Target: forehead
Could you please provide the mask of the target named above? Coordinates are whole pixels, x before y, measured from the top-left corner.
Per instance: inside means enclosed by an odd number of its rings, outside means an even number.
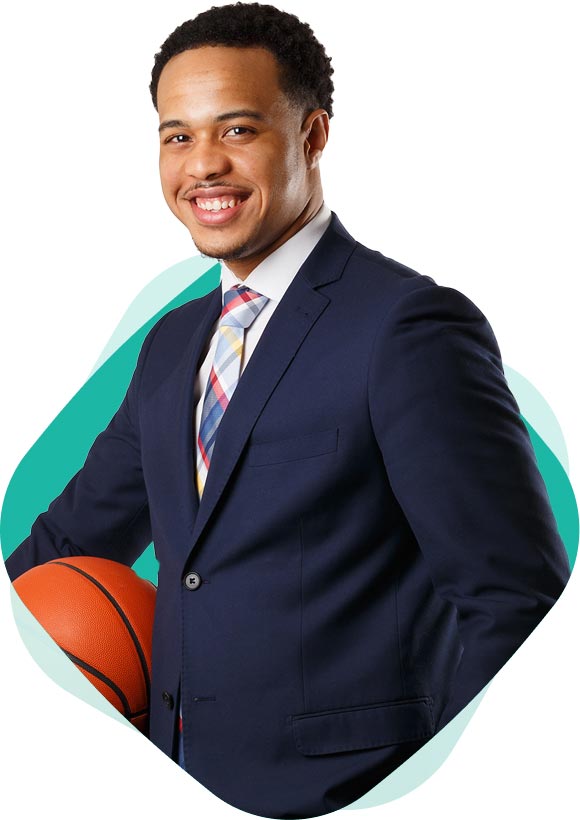
[[[278,63],[272,53],[262,48],[239,48],[219,46],[205,46],[186,51],[173,57],[162,70],[158,86],[157,97],[160,120],[173,115],[177,109],[187,109],[189,114],[218,114],[222,109],[252,108],[266,113],[271,109],[288,102],[280,88]]]

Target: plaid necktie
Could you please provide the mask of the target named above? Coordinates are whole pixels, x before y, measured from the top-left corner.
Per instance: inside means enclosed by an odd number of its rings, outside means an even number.
[[[218,327],[219,336],[213,364],[207,384],[197,442],[196,481],[200,499],[205,485],[219,425],[240,378],[240,373],[245,331],[252,323],[269,300],[264,296],[245,286],[235,286],[224,293],[224,303]]]

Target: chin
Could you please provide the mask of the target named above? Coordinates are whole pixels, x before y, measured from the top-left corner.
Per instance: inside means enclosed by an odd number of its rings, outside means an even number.
[[[201,254],[205,256],[226,261],[233,261],[246,256],[250,248],[250,242],[225,243],[224,241],[211,243],[203,239],[197,238],[192,234],[192,239],[196,247]]]

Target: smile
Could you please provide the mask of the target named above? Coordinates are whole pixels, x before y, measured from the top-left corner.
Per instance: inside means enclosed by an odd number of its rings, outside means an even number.
[[[212,199],[199,197],[195,199],[195,203],[200,209],[211,211],[219,211],[220,209],[233,208],[240,204],[242,200],[241,198],[233,198],[223,197]]]
[[[247,195],[242,195],[227,194],[218,197],[204,196],[198,196],[191,199],[190,204],[195,217],[201,223],[205,225],[221,225],[229,221],[235,217],[243,206],[248,197]]]

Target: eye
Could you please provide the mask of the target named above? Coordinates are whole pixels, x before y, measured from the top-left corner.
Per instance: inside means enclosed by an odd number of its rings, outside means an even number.
[[[165,144],[179,144],[187,142],[190,138],[184,134],[177,134],[167,138],[165,141]]]
[[[241,126],[233,126],[226,131],[225,136],[242,136],[253,135],[255,132],[251,129],[247,127]]]

